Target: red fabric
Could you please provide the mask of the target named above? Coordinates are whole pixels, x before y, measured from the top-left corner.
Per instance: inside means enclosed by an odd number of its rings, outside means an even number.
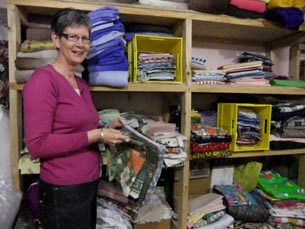
[[[249,11],[259,13],[263,13],[266,9],[266,4],[264,2],[256,0],[230,0],[230,4],[240,9]]]

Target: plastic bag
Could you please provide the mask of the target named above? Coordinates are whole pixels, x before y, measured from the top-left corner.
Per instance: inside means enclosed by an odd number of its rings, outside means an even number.
[[[234,183],[241,185],[247,192],[251,192],[256,186],[258,181],[259,175],[261,171],[262,167],[262,163],[261,163],[253,161],[251,162],[246,163],[248,164],[243,164],[236,167],[235,167],[234,171],[234,175],[233,179]]]
[[[13,187],[7,183],[2,180],[0,182],[0,207],[1,205],[0,212],[0,221],[1,229],[11,229],[20,206],[22,195],[22,194]]]

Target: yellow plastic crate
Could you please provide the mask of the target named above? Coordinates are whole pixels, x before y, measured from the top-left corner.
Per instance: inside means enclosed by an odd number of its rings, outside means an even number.
[[[222,128],[228,131],[228,132],[232,137],[232,141],[230,145],[230,150],[235,151],[233,152],[244,151],[269,150],[270,132],[271,122],[271,117],[272,105],[268,104],[258,104],[226,103],[218,103],[217,120],[217,126]],[[253,110],[260,118],[260,131],[262,139],[257,145],[253,146],[239,146],[236,144],[237,140],[237,132],[238,114],[238,110],[243,107]]]
[[[167,37],[155,36],[136,34],[132,40],[132,41],[128,43],[128,51],[129,73],[129,77],[130,81],[135,82],[139,82],[137,77],[138,67],[138,54],[142,52],[159,53],[170,53],[174,56],[174,60],[176,68],[176,74],[175,81],[146,81],[144,82],[152,83],[156,82],[161,83],[182,83],[183,79],[182,74],[182,56],[183,42],[183,38],[179,37]]]

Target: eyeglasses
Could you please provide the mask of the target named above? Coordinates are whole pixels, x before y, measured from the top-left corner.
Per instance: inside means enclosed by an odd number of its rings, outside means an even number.
[[[84,36],[85,37],[81,37],[77,35],[73,34],[67,34],[63,33],[62,36],[64,37],[69,41],[74,42],[78,42],[79,40],[83,41],[81,42],[85,44],[90,44],[90,42],[91,42],[89,38]]]

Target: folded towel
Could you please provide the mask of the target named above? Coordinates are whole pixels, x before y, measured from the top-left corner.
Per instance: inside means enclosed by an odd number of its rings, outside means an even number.
[[[89,84],[92,85],[99,85],[112,87],[117,88],[122,88],[127,86],[128,84],[128,71],[105,71],[101,72],[95,72],[89,73]]]

